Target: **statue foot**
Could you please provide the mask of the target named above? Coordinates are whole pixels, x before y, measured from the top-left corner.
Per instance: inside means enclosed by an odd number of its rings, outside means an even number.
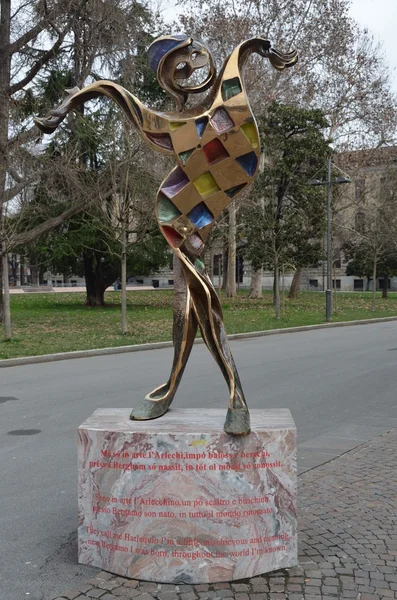
[[[130,415],[130,420],[149,420],[158,418],[166,413],[173,399],[173,395],[168,393],[168,384],[164,384],[146,396],[132,411]]]
[[[234,435],[239,435],[241,436],[249,434],[251,430],[250,425],[250,416],[249,412],[247,408],[239,409],[231,409],[229,408],[227,412],[226,418],[224,426],[224,431],[229,434]]]

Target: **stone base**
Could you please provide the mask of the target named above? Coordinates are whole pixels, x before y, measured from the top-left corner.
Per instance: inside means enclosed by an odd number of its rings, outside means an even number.
[[[79,562],[132,578],[165,583],[208,583],[237,580],[297,565],[296,487],[296,431],[289,410],[251,410],[252,434],[244,437],[229,436],[222,430],[226,411],[189,409],[170,411],[160,419],[140,422],[129,420],[130,409],[98,409],[79,429]]]

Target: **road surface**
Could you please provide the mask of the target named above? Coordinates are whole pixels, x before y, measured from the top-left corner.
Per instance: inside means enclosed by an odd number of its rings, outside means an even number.
[[[0,598],[7,600],[47,600],[89,578],[96,570],[76,564],[76,515],[77,511],[76,432],[78,426],[98,407],[130,407],[147,392],[167,379],[172,356],[172,349],[106,356],[0,369]],[[397,322],[320,330],[235,341],[232,347],[249,405],[254,408],[269,407],[290,407],[298,429],[298,464],[301,472],[327,461],[360,444],[397,426]],[[197,345],[193,352],[175,402],[175,407],[227,407],[227,387],[205,345]]]

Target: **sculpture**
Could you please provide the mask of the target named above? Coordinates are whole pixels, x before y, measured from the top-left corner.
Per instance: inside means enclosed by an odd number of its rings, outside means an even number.
[[[272,65],[280,71],[297,63],[297,52],[282,54],[271,48],[270,42],[260,37],[248,40],[239,45],[225,61],[217,78],[211,53],[206,45],[186,35],[172,35],[159,38],[153,42],[148,51],[149,66],[156,72],[159,83],[175,100],[179,112],[160,112],[148,109],[134,96],[118,84],[105,80],[96,82],[81,90],[74,88],[62,104],[51,112],[50,118],[35,118],[36,125],[45,133],[52,133],[71,110],[91,99],[104,95],[116,101],[132,123],[152,148],[164,154],[176,156],[177,165],[164,180],[158,192],[156,204],[156,213],[160,229],[177,258],[174,268],[175,295],[173,336],[174,358],[169,381],[148,394],[131,413],[131,419],[144,420],[160,417],[167,411],[175,395],[193,345],[198,325],[206,344],[219,366],[229,387],[230,397],[224,429],[228,434],[245,435],[250,432],[249,412],[236,368],[228,344],[219,299],[207,274],[202,259],[206,240],[217,217],[253,180],[257,172],[260,149],[258,130],[244,88],[243,71],[247,58],[254,52],[269,59]],[[189,95],[204,92],[212,88],[202,105],[185,110],[185,104]],[[203,82],[195,86],[184,84],[195,71],[204,68],[208,70]]]

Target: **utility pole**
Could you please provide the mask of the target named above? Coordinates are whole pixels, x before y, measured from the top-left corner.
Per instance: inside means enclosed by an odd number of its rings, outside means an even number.
[[[330,322],[332,313],[332,287],[331,258],[331,184],[331,167],[332,169],[331,161],[331,157],[328,157],[327,160],[327,278],[326,301],[326,322]]]
[[[332,278],[331,235],[331,226],[332,218],[331,207],[332,201],[331,186],[335,184],[342,184],[351,183],[351,179],[348,177],[337,177],[333,180],[331,179],[332,165],[332,160],[330,155],[327,159],[327,181],[315,180],[308,181],[309,185],[318,186],[327,186],[327,250],[326,289],[325,293],[326,305],[325,309],[326,315],[326,322],[330,322],[332,313]]]

